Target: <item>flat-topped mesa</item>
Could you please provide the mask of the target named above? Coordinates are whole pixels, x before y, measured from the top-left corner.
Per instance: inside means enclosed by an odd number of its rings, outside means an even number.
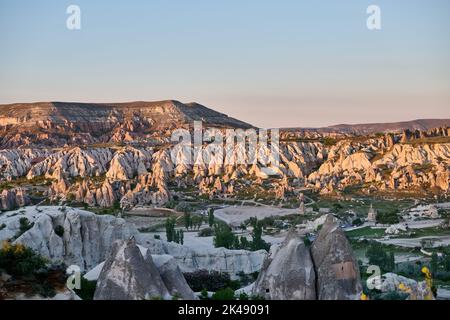
[[[47,139],[52,145],[61,146],[66,144],[73,145],[111,142],[138,141],[143,138],[156,137],[168,137],[173,129],[191,127],[194,121],[203,121],[208,127],[231,128],[251,128],[251,125],[215,111],[197,103],[184,104],[178,101],[168,100],[155,102],[103,103],[47,102],[19,104],[0,105],[0,147],[14,147],[32,144],[43,144]]]
[[[69,125],[73,129],[77,128],[82,129],[84,123],[98,123],[113,124],[122,123],[128,120],[132,121],[141,118],[148,120],[150,124],[159,127],[166,127],[175,124],[182,124],[196,120],[202,120],[211,125],[235,127],[250,128],[251,125],[235,119],[231,118],[224,114],[215,111],[197,103],[192,103],[184,104],[178,101],[170,100],[165,101],[151,102],[109,103],[86,103],[64,102],[47,102],[20,104],[0,105],[0,126],[12,125],[31,126],[38,124],[42,124],[51,123],[55,125]]]

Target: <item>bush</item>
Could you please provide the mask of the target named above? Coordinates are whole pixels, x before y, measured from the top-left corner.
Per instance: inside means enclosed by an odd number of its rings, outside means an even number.
[[[242,301],[246,301],[249,300],[249,296],[244,292],[242,292],[239,294],[239,298],[238,299]]]
[[[198,233],[198,237],[208,237],[213,236],[214,233],[212,228],[207,228],[200,230]]]
[[[230,286],[230,277],[228,274],[215,271],[199,270],[191,273],[185,273],[184,275],[187,282],[190,288],[195,292],[199,292],[205,289],[208,291],[217,291],[226,288]]]
[[[383,272],[393,272],[395,269],[395,258],[393,252],[386,252],[381,244],[374,242],[369,247],[366,252],[366,256],[369,260],[369,264],[379,266]]]
[[[57,235],[62,238],[64,233],[64,227],[60,225],[58,225],[54,230]]]
[[[235,236],[229,226],[222,224],[217,224],[215,227],[214,232],[215,236],[213,240],[215,248],[223,247],[227,249],[232,249],[234,248],[235,240]]]
[[[20,225],[19,230],[16,234],[14,238],[16,239],[18,238],[27,231],[33,227],[34,223],[30,223],[28,219],[25,217],[23,217],[19,219],[19,221]]]
[[[354,219],[356,220],[353,220],[352,224],[355,226],[360,226],[364,224],[364,221],[362,219],[358,218]]]
[[[201,301],[202,300],[207,300],[209,299],[208,290],[206,289],[202,289],[199,297]]]
[[[212,300],[226,300],[224,301],[236,300],[234,290],[230,288],[224,288],[226,289],[222,289],[214,293],[212,297]]]
[[[398,211],[396,210],[392,210],[388,211],[382,211],[378,212],[377,217],[377,222],[381,224],[395,224],[399,223]]]
[[[32,250],[20,244],[13,245],[8,242],[4,242],[2,249],[0,251],[0,269],[2,269],[12,276],[22,276],[31,275],[36,273],[40,271],[46,267],[46,260],[37,254]]]
[[[96,288],[96,281],[90,281],[86,279],[83,277],[81,277],[80,289],[74,289],[75,293],[83,300],[93,300],[94,295]]]

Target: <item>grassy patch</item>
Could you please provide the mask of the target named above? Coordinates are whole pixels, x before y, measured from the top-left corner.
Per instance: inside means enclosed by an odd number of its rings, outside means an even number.
[[[363,228],[357,229],[349,231],[346,232],[347,237],[352,238],[358,238],[362,237],[369,238],[380,238],[384,236],[385,234],[385,229],[377,229],[369,227],[365,227]]]

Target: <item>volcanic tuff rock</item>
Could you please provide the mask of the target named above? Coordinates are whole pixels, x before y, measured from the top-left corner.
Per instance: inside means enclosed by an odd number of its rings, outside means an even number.
[[[411,279],[398,275],[394,273],[387,273],[382,275],[382,281],[378,284],[380,285],[379,290],[384,293],[392,292],[395,291],[401,293],[408,293],[408,300],[421,300],[434,299],[433,294],[431,290],[427,285],[426,281],[417,282],[416,280]],[[403,291],[401,289],[403,285]]]
[[[172,256],[166,255],[154,255],[152,257],[155,264],[158,270],[165,285],[169,291],[172,296],[179,297],[184,300],[196,300],[198,299],[194,292],[192,291],[182,273],[176,261]]]
[[[308,249],[301,238],[297,235],[295,231],[291,231],[282,244],[272,246],[270,254],[265,260],[253,289],[253,294],[271,300],[316,300],[316,279],[313,263]]]
[[[363,193],[408,191],[444,194],[450,190],[450,127],[440,127],[426,131],[408,130],[398,133],[359,136],[347,133],[338,135],[290,131],[281,134],[279,166],[275,167],[270,147],[258,144],[257,154],[264,155],[269,159],[268,170],[262,163],[250,161],[244,144],[236,144],[224,162],[219,153],[214,153],[206,143],[199,154],[212,161],[190,164],[188,160],[194,155],[174,151],[167,138],[173,129],[190,127],[192,120],[203,120],[207,126],[218,128],[250,128],[248,125],[196,104],[185,105],[177,101],[149,102],[114,104],[40,103],[0,106],[0,148],[6,148],[0,151],[0,190],[10,201],[1,207],[8,210],[15,207],[9,189],[22,186],[21,194],[28,193],[33,201],[48,199],[76,201],[94,206],[109,207],[118,203],[127,208],[137,205],[162,205],[173,199],[174,189],[195,187],[200,195],[211,197],[233,197],[250,186],[261,187],[271,171],[276,179],[271,179],[271,187],[276,197],[282,199],[292,192],[293,186],[310,188],[323,194],[339,194],[349,186],[354,186]],[[243,162],[232,162],[243,154]],[[428,121],[423,128],[428,129]]]
[[[230,274],[231,278],[237,279],[238,273],[251,274],[260,270],[267,253],[265,250],[254,251],[254,252],[243,250],[229,250],[224,248],[204,249],[194,249],[171,242],[167,242],[154,239],[149,239],[142,237],[140,243],[143,246],[147,248],[152,255],[169,255],[174,257],[182,273],[193,272],[200,270],[216,271]]]
[[[295,229],[291,230],[282,244],[272,246],[270,253],[265,260],[257,280],[253,286],[252,293],[270,300],[355,300],[359,299],[362,292],[362,288],[359,271],[359,267],[355,259],[350,245],[344,233],[340,228],[337,220],[331,215],[327,215],[323,226],[311,248],[306,248],[302,237]]]
[[[113,244],[112,249],[106,261],[100,274],[94,296],[94,300],[140,300],[156,298],[169,298],[169,292],[164,283],[158,270],[149,254],[144,258],[136,244],[135,239],[132,238],[126,241],[118,241]]]
[[[42,145],[52,146],[81,145],[111,142],[111,143],[148,140],[159,141],[166,141],[172,130],[181,127],[189,128],[195,120],[202,121],[212,127],[250,128],[250,125],[196,103],[183,104],[177,101],[169,100],[157,102],[136,102],[112,104],[102,104],[51,102],[22,104],[0,105],[0,148],[9,148],[21,146]]]
[[[344,233],[339,226],[337,221],[332,215],[328,215],[326,220],[311,248],[311,252],[316,272],[317,282],[317,296],[319,300],[352,300],[359,299],[362,292],[362,287],[361,283],[358,263],[354,257],[352,249]]]
[[[134,226],[128,224],[122,219],[118,219],[112,216],[102,216],[77,209],[61,207],[26,207],[25,209],[6,213],[0,215],[0,225],[5,224],[6,227],[0,230],[0,241],[17,238],[14,242],[23,244],[55,263],[64,263],[68,265],[77,265],[83,270],[88,270],[105,260],[107,254],[111,249],[112,244],[115,240],[128,239],[132,236],[139,236]],[[21,219],[25,219],[30,228],[21,234]],[[63,227],[63,233],[56,232],[58,227]]]
[[[30,201],[24,190],[21,188],[15,188],[13,189],[7,189],[3,190],[0,194],[0,210],[12,210],[19,207],[22,207],[29,204],[31,202]]]

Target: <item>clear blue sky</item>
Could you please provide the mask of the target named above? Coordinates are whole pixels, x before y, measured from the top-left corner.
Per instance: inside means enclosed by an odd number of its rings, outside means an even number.
[[[450,1],[446,0],[307,0],[127,0],[88,0],[54,1],[0,0],[0,103],[47,101],[113,102],[118,101],[175,99],[185,102],[195,101],[259,126],[319,126],[342,123],[408,120],[418,118],[450,118]],[[70,32],[66,27],[66,7],[71,4],[80,5],[82,12],[82,30]],[[369,31],[366,27],[366,7],[371,4],[380,5],[382,12],[382,31]]]

